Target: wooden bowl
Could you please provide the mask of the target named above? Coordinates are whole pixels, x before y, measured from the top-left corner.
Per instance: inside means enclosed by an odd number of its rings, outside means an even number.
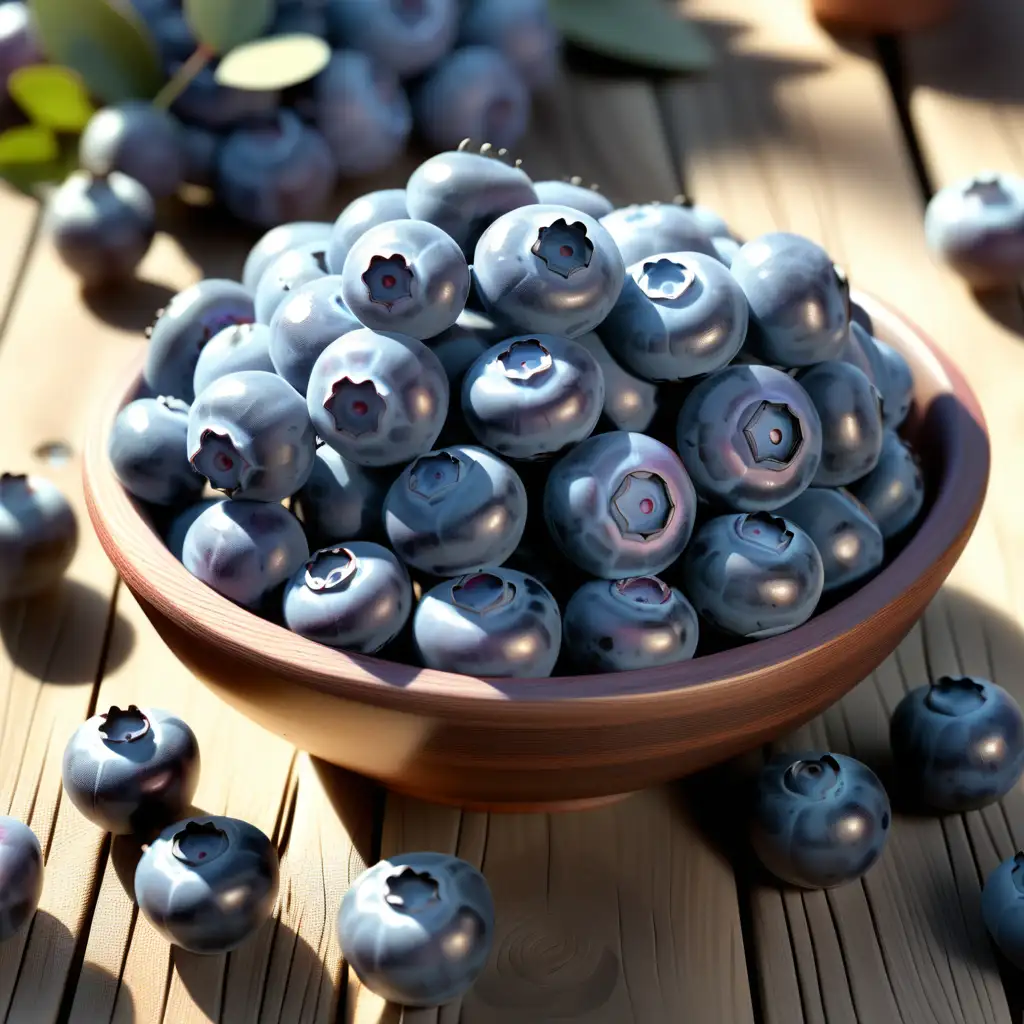
[[[905,431],[921,454],[929,495],[918,531],[886,569],[853,595],[789,633],[670,667],[625,673],[551,678],[489,680],[420,669],[331,650],[249,614],[192,577],[164,545],[138,504],[117,484],[105,447],[112,420],[136,390],[138,369],[127,377],[90,430],[85,459],[85,487],[89,511],[103,548],[167,645],[200,679],[247,716],[318,757],[379,780],[392,789],[437,802],[500,810],[581,806],[680,777],[771,740],[822,712],[880,664],[910,630],[959,557],[980,514],[991,460],[986,430],[976,399],[955,366],[913,326],[875,299],[857,296],[873,320],[876,334],[906,355],[916,376],[915,403]]]
[[[921,30],[941,23],[951,17],[959,5],[959,0],[810,0],[812,13],[819,22],[830,29],[876,34],[882,34]]]

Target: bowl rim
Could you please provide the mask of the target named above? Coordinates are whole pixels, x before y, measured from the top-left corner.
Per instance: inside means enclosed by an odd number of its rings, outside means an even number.
[[[167,548],[134,499],[117,482],[108,459],[106,440],[114,420],[139,378],[143,358],[138,356],[98,408],[87,431],[82,474],[88,511],[101,544],[130,591],[185,633],[232,654],[240,667],[361,703],[464,722],[475,713],[487,721],[509,713],[522,724],[537,723],[530,710],[545,705],[540,722],[550,727],[554,710],[589,708],[601,718],[612,711],[647,717],[666,698],[687,691],[730,688],[755,680],[767,667],[776,670],[814,656],[816,650],[874,619],[880,621],[908,590],[922,584],[931,566],[958,544],[975,523],[983,505],[991,466],[987,427],[977,397],[953,362],[910,320],[887,303],[856,290],[851,296],[859,306],[897,323],[920,344],[920,354],[944,386],[935,393],[955,396],[962,417],[946,430],[944,459],[934,498],[915,534],[884,570],[846,598],[792,631],[744,646],[663,667],[614,673],[532,678],[489,678],[437,671],[333,649],[300,636],[237,605],[191,575]],[[964,430],[963,415],[974,421],[976,431]]]

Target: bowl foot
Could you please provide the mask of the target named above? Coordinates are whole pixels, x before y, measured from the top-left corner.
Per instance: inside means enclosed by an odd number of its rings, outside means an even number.
[[[388,789],[394,793],[437,805],[456,807],[466,811],[500,814],[525,813],[561,813],[590,810],[613,805],[627,799],[632,793],[613,794],[605,796],[546,802],[477,801],[465,801],[452,798],[448,799],[395,786],[389,784]]]

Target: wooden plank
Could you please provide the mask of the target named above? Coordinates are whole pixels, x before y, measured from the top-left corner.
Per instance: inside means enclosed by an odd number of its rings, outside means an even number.
[[[945,671],[979,671],[1024,695],[1012,668],[1020,649],[1021,506],[1014,438],[1020,436],[1020,410],[1009,382],[1024,373],[1024,353],[1019,346],[1020,309],[1012,299],[1001,304],[1001,323],[980,310],[927,255],[921,224],[923,203],[887,85],[873,53],[856,44],[838,45],[809,20],[802,0],[780,0],[769,7],[736,0],[694,0],[684,8],[690,15],[718,26],[727,51],[715,75],[696,83],[668,87],[661,91],[682,175],[697,199],[719,209],[747,238],[773,228],[799,231],[819,240],[847,268],[856,286],[890,299],[934,336],[961,365],[980,397],[993,437],[993,475],[986,512],[951,580],[919,626],[891,659],[827,714],[785,743],[790,749],[811,744],[850,752],[886,772],[889,768],[887,717],[905,690]],[[1001,1023],[1011,1018],[993,954],[979,916],[979,859],[989,868],[1011,848],[1009,822],[1020,822],[1019,791],[998,808],[939,820],[897,813],[887,853],[862,882],[830,893],[797,894],[758,880],[750,890],[762,1004],[767,1024],[868,1021]],[[949,135],[949,145],[970,148],[962,136]]]
[[[361,988],[353,973],[348,976],[348,1024],[536,1024],[574,1020],[595,1024],[745,1024],[754,1020],[732,866],[695,823],[682,789],[668,787],[639,794],[612,808],[559,815],[492,815],[465,813],[389,795],[386,806],[382,855],[425,848],[457,854],[482,868],[495,896],[498,923],[495,946],[484,974],[465,999],[438,1010],[401,1012]],[[655,96],[647,84],[573,76],[562,83],[537,111],[530,137],[517,153],[534,179],[579,174],[621,203],[650,199],[669,200],[681,190],[670,161]]]

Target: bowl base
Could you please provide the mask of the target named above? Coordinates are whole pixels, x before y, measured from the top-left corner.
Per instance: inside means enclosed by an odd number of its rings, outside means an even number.
[[[605,796],[545,802],[526,802],[445,800],[434,794],[429,794],[389,784],[388,790],[397,794],[437,805],[456,807],[464,811],[499,814],[542,813],[561,813],[591,810],[617,804],[634,794],[630,793],[613,794]]]

